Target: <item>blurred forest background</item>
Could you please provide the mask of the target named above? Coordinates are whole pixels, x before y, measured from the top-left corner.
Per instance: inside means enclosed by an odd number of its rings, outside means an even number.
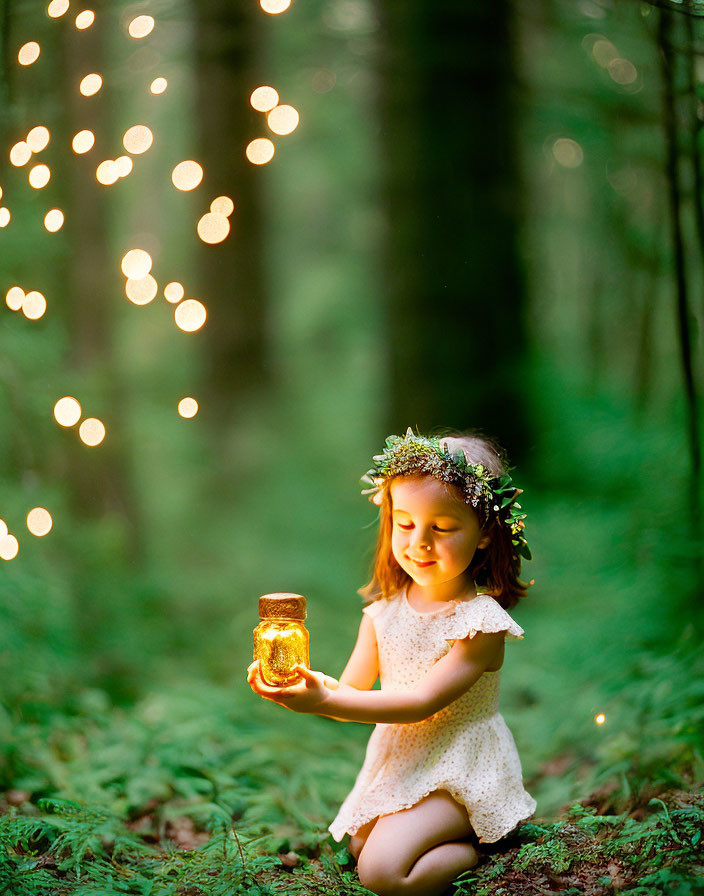
[[[507,652],[501,702],[542,820],[594,792],[599,810],[613,811],[664,786],[688,789],[702,781],[702,670],[701,403],[704,290],[704,28],[698,4],[592,0],[461,3],[296,0],[280,14],[268,14],[252,0],[98,0],[92,25],[76,28],[77,5],[52,18],[44,1],[0,1],[0,206],[0,292],[39,290],[48,304],[40,319],[0,307],[0,514],[20,548],[0,569],[0,788],[3,812],[37,819],[41,798],[70,801],[188,847],[200,846],[225,818],[246,839],[261,835],[269,853],[318,849],[337,805],[355,780],[370,728],[289,714],[254,698],[244,682],[260,593],[283,590],[307,595],[313,667],[338,676],[354,642],[375,534],[373,509],[359,494],[359,478],[389,432],[478,427],[504,443],[525,493],[534,586],[514,612],[527,637]],[[120,260],[133,247],[148,250],[160,292],[144,306],[128,301]],[[137,123],[151,128],[154,143],[115,184],[98,183],[97,164],[124,154],[122,135]],[[248,98],[262,84],[300,112],[299,126],[288,136],[273,135]],[[54,404],[69,395],[107,428],[103,442],[91,448],[53,418]],[[173,280],[207,308],[207,322],[196,333],[179,330],[162,289]],[[230,236],[213,246],[199,240],[195,224],[221,194],[234,200]],[[9,150],[39,124],[50,130],[50,144],[24,165],[10,164]],[[203,181],[188,193],[175,188],[170,172],[189,158],[203,165]],[[37,505],[50,511],[54,526],[43,538],[27,532],[26,513]],[[261,136],[273,139],[276,154],[266,165],[251,164],[246,146]],[[93,826],[91,845],[69,855],[60,877],[106,847]],[[40,190],[27,185],[34,164],[48,164],[52,179]],[[141,14],[156,20],[147,37],[131,38],[128,25]],[[95,132],[95,147],[77,155],[71,141],[82,128]],[[92,71],[103,76],[102,90],[85,98],[77,86]],[[42,223],[49,208],[62,209],[66,224],[53,234]],[[22,66],[17,52],[31,40],[42,47],[37,61]],[[198,414],[187,420],[176,409],[184,395],[198,399]],[[163,94],[149,91],[158,76],[169,81]]]

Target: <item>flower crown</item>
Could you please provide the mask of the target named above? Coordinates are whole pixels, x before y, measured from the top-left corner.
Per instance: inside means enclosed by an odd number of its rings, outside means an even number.
[[[360,480],[367,486],[361,493],[370,495],[370,500],[377,504],[381,504],[381,489],[385,481],[397,475],[425,473],[439,480],[456,486],[463,492],[465,502],[480,512],[485,522],[493,516],[497,523],[510,531],[515,554],[531,560],[531,553],[523,533],[526,514],[516,500],[523,491],[513,485],[510,475],[493,476],[483,465],[468,462],[463,450],[459,448],[452,456],[447,447],[440,444],[439,438],[430,438],[415,434],[410,427],[404,437],[392,435],[386,439],[383,453],[373,457],[374,465]]]

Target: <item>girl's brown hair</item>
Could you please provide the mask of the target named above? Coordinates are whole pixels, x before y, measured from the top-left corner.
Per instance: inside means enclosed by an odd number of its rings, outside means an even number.
[[[468,568],[476,584],[492,595],[505,609],[511,609],[527,592],[528,585],[519,579],[521,560],[515,553],[510,531],[492,520],[488,523],[480,514],[480,524],[491,539],[487,547],[476,551]],[[390,597],[410,583],[412,579],[398,564],[392,553],[392,502],[389,486],[396,476],[383,483],[378,537],[371,581],[358,592],[369,601]],[[440,436],[440,442],[453,454],[462,448],[469,463],[485,465],[493,476],[501,476],[507,469],[506,452],[492,439],[474,431],[468,433]],[[456,486],[446,484],[447,488],[459,492]]]

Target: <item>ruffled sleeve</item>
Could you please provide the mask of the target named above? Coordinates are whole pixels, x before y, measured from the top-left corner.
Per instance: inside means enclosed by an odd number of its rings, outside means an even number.
[[[523,640],[524,631],[501,606],[498,602],[488,595],[480,595],[469,602],[457,602],[452,616],[448,620],[447,639],[463,639],[468,637],[472,638],[478,632],[494,633],[504,631],[508,640]]]
[[[379,598],[364,606],[362,612],[373,619],[383,610],[386,602],[383,598]]]

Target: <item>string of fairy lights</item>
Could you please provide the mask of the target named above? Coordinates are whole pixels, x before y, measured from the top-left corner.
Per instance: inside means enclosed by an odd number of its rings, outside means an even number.
[[[138,123],[129,127],[122,136],[123,154],[95,161],[94,177],[98,184],[108,188],[131,174],[137,161],[154,145],[154,133],[148,124]],[[38,158],[51,144],[51,133],[45,125],[37,124],[9,149],[9,161],[15,169],[27,168],[27,181],[31,189],[42,192],[52,180],[51,166]],[[146,306],[158,296],[160,287],[153,271],[153,260],[147,249],[133,245],[122,256],[119,265],[124,281],[124,295],[135,306]],[[108,434],[104,423],[98,416],[85,416],[80,402],[73,395],[58,397],[53,406],[53,418],[62,429],[76,429],[80,442],[88,448],[100,446]],[[299,124],[299,113],[292,105],[281,103],[278,91],[272,86],[262,85],[252,91],[249,101],[254,110],[263,113],[269,133],[279,138],[291,134]],[[182,332],[192,333],[201,329],[207,321],[207,308],[199,299],[187,296],[183,283],[172,280],[163,285],[162,293],[166,302],[174,306],[174,322]],[[230,218],[236,209],[232,197],[221,195],[209,202],[195,224],[195,234],[204,244],[215,245],[224,241],[230,234]],[[46,297],[38,290],[14,284],[7,289],[5,300],[7,308],[31,321],[39,321],[51,306]],[[191,158],[174,165],[170,182],[180,192],[191,192],[202,186],[207,179],[203,167]],[[269,135],[252,139],[243,150],[247,160],[255,166],[267,165],[274,157],[277,148]],[[148,40],[158,26],[154,16],[140,13],[126,23],[126,38],[137,41]],[[53,517],[47,508],[37,506],[29,510],[26,517],[27,530],[36,537],[45,537],[53,528]],[[70,148],[74,155],[88,160],[96,147],[96,133],[85,127],[72,136]],[[13,560],[19,553],[19,538],[0,517],[0,560]],[[43,63],[40,43],[32,40],[25,43],[18,49],[16,57],[20,69]],[[89,99],[103,91],[104,81],[100,72],[87,72],[76,85],[79,96]],[[43,217],[43,226],[48,234],[58,233],[64,227],[65,215],[61,208],[48,208]],[[50,0],[45,12],[50,19],[70,23],[70,0]],[[198,411],[198,402],[192,395],[179,399],[176,412],[184,419],[194,418]],[[81,9],[73,18],[73,27],[84,32],[96,23],[96,13],[89,9]],[[271,16],[283,13],[291,6],[291,0],[259,0],[262,11]],[[0,183],[0,225],[0,230],[10,226],[13,216]],[[168,78],[159,75],[147,85],[150,95],[159,96],[168,90]]]

